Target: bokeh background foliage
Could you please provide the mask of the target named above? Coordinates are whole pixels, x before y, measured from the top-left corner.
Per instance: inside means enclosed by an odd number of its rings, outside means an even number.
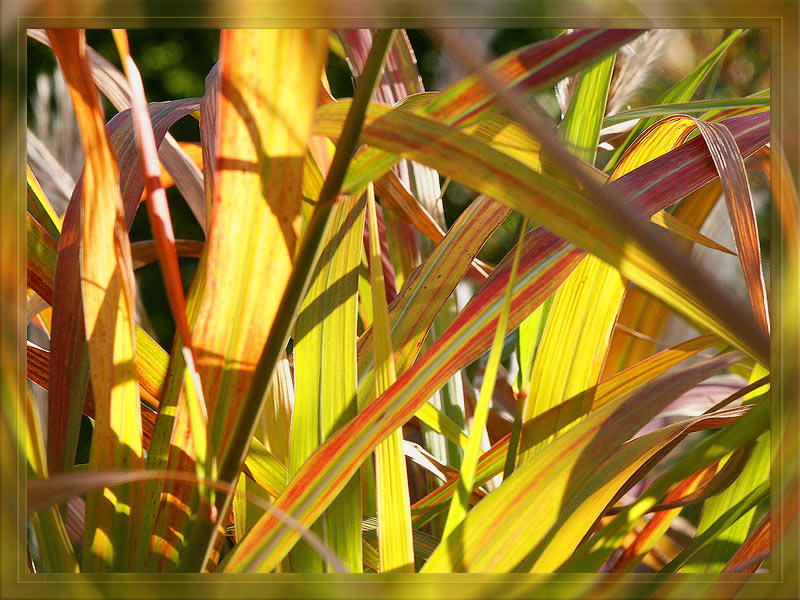
[[[201,96],[204,90],[203,79],[216,60],[218,48],[218,32],[211,30],[130,30],[129,35],[133,58],[142,73],[148,101]],[[467,401],[468,409],[459,422],[457,412],[453,414],[455,426],[461,426],[464,435],[470,435],[470,425],[474,425],[479,404],[478,395],[484,397],[482,381],[489,378],[493,355],[499,361],[500,371],[496,378],[490,375],[494,385],[491,416],[486,431],[488,442],[494,442],[503,431],[510,431],[521,418],[513,415],[513,397],[519,398],[519,379],[514,376],[524,345],[522,334],[511,331],[505,340],[501,338],[485,347],[493,347],[487,363],[486,355],[464,366],[462,383],[467,395],[473,394],[475,398]],[[769,33],[764,29],[753,29],[738,37],[735,43],[726,49],[725,55],[704,78],[694,98],[741,98],[768,88],[770,84],[770,71],[768,57]],[[656,104],[662,101],[664,93],[672,88],[725,38],[732,30],[710,29],[678,31],[661,52],[661,58],[653,67],[650,76],[643,79],[634,94],[626,102],[631,108]],[[158,263],[151,263],[136,269],[136,280],[140,303],[137,307],[137,315],[142,326],[162,348],[172,348],[175,326]],[[784,220],[779,223],[772,223],[770,217],[776,214],[770,207],[769,183],[762,171],[749,171],[750,191],[757,210],[757,225],[761,240],[761,251],[766,262],[762,265],[766,278],[775,277],[775,269],[784,268],[782,283],[796,284],[786,266],[796,259],[792,249],[791,228],[787,251],[770,252],[769,247],[775,231],[787,234],[786,224],[792,209],[785,206],[780,214]],[[441,89],[464,76],[471,69],[447,57],[447,50],[442,48],[439,40],[432,40],[422,32],[410,30],[409,38],[416,54],[421,75],[426,89]],[[531,30],[489,30],[478,32],[484,48],[484,58],[490,59],[535,41],[551,39],[562,31],[555,29]],[[483,268],[491,270],[503,257],[508,256],[504,264],[508,267],[513,256],[512,249],[519,238],[523,219],[513,214],[491,235],[479,254]],[[463,214],[477,193],[441,175],[438,182],[445,190],[442,195],[440,227],[446,231],[458,225],[458,217]],[[691,532],[692,528],[702,529],[714,510],[705,507],[721,502],[722,494],[704,503],[694,503],[684,508],[677,523],[684,523],[675,528],[667,522],[660,531],[675,544],[691,546],[691,536],[682,539],[677,531]],[[167,192],[172,220],[177,238],[201,242],[204,238],[203,229],[173,185]],[[716,394],[715,399],[723,398],[749,380],[754,381],[767,371],[751,370],[753,363],[746,361],[727,370],[727,379],[717,379],[708,383],[718,386],[713,393],[708,388],[699,394]],[[41,74],[48,76],[53,67],[52,53],[36,41],[28,41],[29,68],[27,72],[28,91],[41,91]],[[338,48],[332,47],[327,60],[327,71],[333,96],[339,98],[351,96],[355,88],[347,63],[337,55]],[[563,119],[564,99],[559,104],[559,90],[552,87],[537,94],[534,101],[554,124]],[[427,557],[441,535],[444,513],[440,513],[438,525],[435,520],[415,535],[415,551]],[[89,44],[122,68],[117,50],[108,31],[88,31]],[[681,319],[671,318],[657,348],[666,348],[694,335]],[[435,454],[436,426],[432,430],[414,420],[404,431],[407,441],[417,441]],[[412,502],[416,499],[415,490],[429,489],[431,475],[420,470],[418,456],[416,460],[406,451],[409,460],[407,465]],[[143,203],[133,221],[130,231],[131,242],[139,242],[152,239],[153,235]],[[387,285],[387,294],[402,292],[403,284],[409,277],[413,262],[404,265],[394,250],[394,273],[384,267],[383,275],[388,278],[394,275],[395,291]],[[185,118],[172,129],[173,136],[182,141],[196,141],[200,139],[198,123],[190,118]],[[91,439],[91,420],[83,417],[75,464],[85,463],[88,458],[88,446]],[[607,145],[601,144],[597,151],[596,166],[602,168],[614,160],[614,150],[624,141],[623,137],[609,138]],[[670,565],[664,562],[664,546],[658,545],[640,564],[641,557],[634,562],[641,565],[639,570],[651,571]],[[180,260],[182,284],[185,292],[189,292],[191,283],[197,272],[197,258],[184,256]],[[463,310],[464,301],[480,287],[476,283],[467,281],[456,291],[464,298],[452,300],[453,310]],[[777,347],[780,352],[794,343],[791,317],[784,320],[788,326],[775,333],[780,343]],[[568,596],[601,591],[590,583],[576,583],[569,587],[562,587],[561,592]],[[621,589],[636,590],[637,596],[668,592],[660,583],[643,584],[640,588],[625,588],[621,580]],[[769,501],[752,504],[757,513],[749,512],[753,528],[766,515]],[[720,239],[720,230],[703,229],[703,233],[728,248],[736,248],[736,241],[732,238]],[[477,492],[500,498],[498,480],[486,482]],[[370,522],[366,520],[364,539],[367,547],[374,546],[383,552],[380,538],[376,541],[369,532]],[[369,275],[373,270],[366,264],[361,268],[364,272],[364,287],[359,283],[359,293],[370,294]],[[359,333],[372,318],[367,307],[359,306]],[[689,437],[697,447],[702,447],[702,441],[712,435],[717,423],[710,432],[699,432]],[[229,528],[229,538],[224,541],[221,551],[223,557],[230,552],[237,535]],[[731,464],[738,460],[754,469],[751,447],[746,456],[734,453]],[[780,294],[778,305],[772,304],[773,315],[785,317],[785,295]],[[720,584],[714,591],[722,595],[748,589]],[[729,285],[730,292],[746,299],[747,294],[735,279]],[[291,565],[303,565],[301,555],[292,556],[280,569],[292,569]],[[383,252],[396,248],[397,242],[392,240],[391,226],[386,225],[387,245]],[[379,190],[378,197],[385,219],[389,219],[387,200]],[[485,588],[475,587],[470,595],[479,596],[494,589],[490,580]],[[638,543],[648,544],[646,535],[654,529],[652,525],[639,532]],[[29,119],[29,125],[42,133],[46,132],[48,125]],[[511,595],[537,590],[541,594],[545,588],[534,586],[511,591]],[[27,100],[30,113],[35,113],[35,94],[29,93]],[[634,498],[644,489],[640,486],[629,491],[626,502]],[[105,105],[107,120],[116,112],[106,100]],[[791,386],[792,380],[781,377],[778,388]],[[439,457],[453,457],[453,444],[449,442],[448,450]],[[69,168],[69,162],[76,160],[74,156],[63,156],[61,162]],[[424,256],[431,250],[426,240],[420,245]],[[606,364],[603,378],[616,372]],[[617,569],[628,559],[616,555]],[[503,413],[504,398],[506,402],[506,413],[497,424],[498,412]],[[451,461],[449,468],[459,469],[458,459]],[[437,336],[452,318],[445,317]],[[669,588],[670,593],[680,593],[687,588]],[[769,570],[773,569],[773,556],[764,566]],[[59,110],[55,97],[51,102],[51,110]],[[601,593],[612,593],[614,588],[606,585]],[[248,523],[238,535],[242,534],[253,525],[247,517]],[[376,331],[374,344],[380,345],[380,332]],[[675,453],[690,451],[691,447],[685,445]],[[371,291],[374,299],[377,290],[374,280]],[[677,463],[665,461],[665,466],[680,464],[680,459]],[[622,548],[630,547],[630,542],[622,541]],[[294,348],[291,343],[288,349],[290,359]],[[418,555],[416,569],[423,567]],[[673,420],[659,422],[662,428]],[[785,434],[791,439],[792,432],[789,428]],[[363,564],[369,564],[368,551]],[[732,422],[742,415],[731,415]],[[727,481],[722,477],[718,477],[717,483]],[[375,508],[365,508],[365,515]],[[50,131],[57,136],[65,132]],[[793,518],[793,513],[787,511],[786,516]],[[58,84],[53,82],[51,87],[58,88]],[[760,456],[769,457],[762,450]],[[708,244],[708,237],[701,242]],[[684,397],[684,405],[690,401]],[[41,547],[33,551],[43,552]],[[436,590],[432,585],[428,592]],[[789,526],[793,521],[784,521]],[[50,147],[57,148],[54,142]]]

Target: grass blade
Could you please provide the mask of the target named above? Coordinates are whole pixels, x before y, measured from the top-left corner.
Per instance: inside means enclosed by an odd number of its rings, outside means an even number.
[[[770,328],[765,284],[761,263],[761,255],[755,211],[748,184],[744,163],[731,133],[724,125],[694,120],[706,142],[719,172],[742,266],[753,310],[762,332],[769,336]]]
[[[630,120],[651,117],[664,117],[678,113],[686,113],[703,112],[727,108],[757,107],[767,109],[770,105],[770,94],[761,96],[729,99],[711,99],[672,103],[661,103],[650,106],[624,111],[603,118],[603,127],[607,127],[612,125]],[[709,115],[704,115],[702,120],[709,120]]]
[[[90,468],[95,470],[142,466],[142,441],[138,386],[135,371],[133,272],[116,162],[105,128],[98,96],[85,55],[84,33],[77,30],[50,30],[48,34],[69,86],[86,156],[86,165],[83,177],[80,286],[88,345],[91,383],[96,406],[96,416],[90,456]],[[122,570],[135,526],[139,491],[135,486],[112,491],[108,489],[88,496],[86,502],[84,570]]]
[[[381,572],[413,572],[414,560],[407,472],[402,447],[402,428],[398,428],[376,447],[375,454],[376,499],[377,506],[379,566]],[[373,189],[369,185],[367,193],[367,208],[370,233],[370,277],[373,305],[373,314],[375,381],[375,398],[379,397],[396,381],[396,375],[389,324],[389,317],[384,287],[380,247]]]
[[[588,164],[593,165],[595,160],[600,129],[606,106],[608,92],[616,56],[612,54],[582,74],[578,80],[577,87],[564,119],[559,127],[558,136],[573,154]]]
[[[612,521],[576,550],[570,558],[559,570],[563,572],[594,572],[605,562],[610,554],[617,548],[624,537],[642,515],[652,508],[676,482],[684,479],[698,470],[729,454],[738,448],[753,441],[769,427],[769,403],[761,401],[753,409],[729,426],[697,443],[683,458],[649,486],[636,502],[623,508]]]
[[[712,336],[705,335],[661,352],[625,370],[568,400],[567,403],[585,404],[587,397],[591,398],[591,406],[594,410],[634,390],[653,376],[659,375],[684,360],[713,345],[717,340]],[[412,516],[415,527],[419,527],[432,518],[437,512],[441,511],[445,501],[451,497],[456,487],[456,481],[449,481],[412,506]],[[511,436],[505,436],[479,459],[477,482],[481,484],[498,473],[502,468],[512,443]],[[519,443],[524,450],[542,441],[536,435],[534,430],[550,431],[554,428],[549,424],[559,418],[560,407],[556,407],[527,422],[521,429]],[[578,413],[567,408],[567,412]]]
[[[321,445],[339,425],[357,415],[356,338],[357,288],[357,269],[361,261],[362,234],[364,226],[364,200],[357,198],[342,198],[334,207],[331,228],[309,289],[299,313],[294,336],[294,355],[296,394],[292,416],[288,467],[291,478],[309,455]],[[362,516],[359,484],[357,480],[350,483],[337,500],[327,510],[319,527],[323,539],[353,572],[360,572],[362,565],[360,525]],[[316,557],[310,555],[310,549],[299,546],[291,556],[293,571],[323,570]]]
[[[75,447],[69,440],[76,440],[82,409],[88,386],[88,359],[80,296],[79,278],[81,243],[79,232],[82,210],[83,180],[75,189],[63,219],[62,234],[58,241],[58,261],[52,263],[51,293],[42,297],[52,297],[53,317],[51,344],[52,353],[49,395],[50,409],[48,413],[48,464],[52,472],[72,468]],[[108,136],[119,165],[119,185],[124,211],[124,225],[130,228],[144,188],[144,180],[135,143],[130,109],[114,116],[107,124]],[[176,121],[196,108],[196,100],[182,100],[170,102],[154,103],[149,105],[150,116],[157,142],[163,139],[169,127]],[[137,341],[149,340],[151,349],[156,344],[137,326]],[[145,349],[137,346],[140,353]]]
[[[473,509],[462,524],[440,545],[423,568],[423,572],[459,571],[482,572],[508,572],[526,558],[531,571],[550,573],[566,559],[616,491],[649,455],[679,435],[685,426],[681,424],[641,437],[627,445],[626,449],[615,454],[620,439],[627,439],[673,399],[707,377],[739,359],[741,355],[735,353],[706,361],[700,365],[652,379],[636,393],[604,406],[542,448],[535,458],[520,466],[511,477]],[[507,515],[501,520],[491,518],[498,514]],[[548,501],[534,501],[538,497]]]
[[[464,519],[467,514],[470,497],[475,486],[475,473],[480,450],[480,445],[489,412],[489,403],[493,392],[504,341],[506,334],[513,287],[517,274],[522,246],[523,236],[527,229],[528,221],[526,217],[522,222],[519,232],[519,241],[516,246],[507,288],[503,298],[503,303],[484,373],[478,401],[475,406],[469,439],[461,464],[458,490],[451,503],[445,523],[442,536],[444,540]]]

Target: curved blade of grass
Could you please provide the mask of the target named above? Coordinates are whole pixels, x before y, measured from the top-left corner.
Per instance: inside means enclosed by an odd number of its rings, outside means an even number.
[[[770,328],[765,285],[761,262],[761,255],[755,211],[749,189],[744,163],[731,133],[723,124],[709,123],[693,119],[708,145],[709,150],[720,173],[720,177],[748,290],[754,313],[762,332],[769,336]]]
[[[666,135],[677,141],[685,137],[692,128],[699,127],[726,190],[725,196],[732,222],[751,302],[757,321],[763,332],[769,333],[769,321],[756,223],[744,166],[738,147],[729,130],[722,124],[707,124],[694,118],[682,116],[674,116],[660,122],[649,129],[638,139],[636,143],[662,144],[659,133],[663,129]],[[645,333],[657,336],[658,329],[663,325],[664,317],[657,319],[653,311],[646,311],[638,307],[629,307],[629,312],[639,308],[639,314],[648,313],[651,325]],[[629,162],[630,153],[626,153],[619,165]]]
[[[658,99],[657,104],[667,104],[689,101],[707,75],[722,58],[732,43],[744,33],[744,29],[736,29],[729,35],[699,64],[683,79],[668,90]],[[626,139],[619,147],[606,165],[606,171],[610,171],[615,167],[630,143],[638,137],[640,133],[655,123],[656,117],[642,118],[633,128]]]
[[[310,286],[298,316],[294,337],[294,360],[296,384],[295,405],[292,413],[289,458],[289,476],[293,475],[312,452],[322,444],[339,425],[357,415],[356,339],[357,269],[361,260],[362,234],[364,226],[364,200],[357,198],[342,198],[334,207],[331,228]],[[359,482],[355,480],[327,510],[319,527],[324,540],[352,571],[359,573],[362,565],[360,528],[361,507]],[[293,571],[321,571],[324,566],[301,545],[291,556]]]
[[[519,230],[519,241],[515,248],[508,285],[503,298],[503,302],[482,381],[479,397],[474,409],[473,418],[468,443],[461,463],[459,484],[456,494],[451,502],[441,537],[444,539],[463,521],[467,514],[471,494],[475,486],[475,477],[481,442],[489,411],[489,405],[493,392],[504,341],[506,334],[513,287],[517,274],[523,242],[523,237],[528,225],[528,219],[524,218]]]
[[[216,480],[201,480],[189,472],[139,469],[133,470],[96,471],[55,475],[46,479],[30,480],[27,486],[27,509],[29,513],[36,513],[70,497],[104,487],[114,487],[139,482],[157,480],[178,481],[215,490],[224,493],[229,493],[233,491],[229,483]],[[337,572],[348,573],[347,569],[314,533],[299,525],[296,521],[276,507],[255,494],[248,494],[247,499],[263,510],[273,514],[295,530],[327,560],[333,564]]]
[[[566,402],[584,403],[587,396],[591,398],[592,411],[621,396],[631,392],[654,376],[660,374],[718,342],[714,336],[705,335],[683,343],[655,355],[599,383],[594,387],[571,398]],[[441,510],[444,503],[454,493],[456,481],[449,481],[411,507],[414,526],[419,527]],[[511,442],[509,435],[496,444],[479,459],[477,474],[477,482],[481,484],[501,471]],[[535,428],[545,431],[553,430],[551,425],[540,426],[539,422],[553,422],[559,415],[557,406],[526,423],[521,430],[520,446],[525,450],[542,440],[535,436]]]
[[[133,272],[116,161],[105,127],[98,95],[85,58],[85,35],[77,30],[51,30],[47,33],[69,86],[86,156],[82,197],[80,285],[90,365],[90,376],[96,407],[96,415],[90,455],[90,468],[95,470],[142,465],[142,441],[138,386],[135,371]],[[122,569],[125,549],[130,547],[136,516],[139,492],[136,487],[90,494],[86,500],[84,571]]]
[[[191,336],[209,414],[209,449],[220,468],[213,477],[233,483],[242,465],[244,449],[232,448],[230,439],[240,415],[255,367],[273,321],[281,295],[288,282],[299,228],[300,187],[306,142],[317,94],[316,79],[307,77],[308,71],[321,71],[325,47],[325,31],[271,30],[225,30],[222,34],[220,68],[221,87],[213,214],[205,255],[201,260],[194,288],[197,314]],[[154,522],[149,540],[140,549],[136,560],[158,570],[180,568],[201,570],[213,545],[215,527],[208,530],[198,524],[223,518],[227,510],[197,508],[196,490],[173,482],[167,485],[163,495],[151,485],[150,495],[156,501],[146,503],[146,522]],[[168,452],[168,462],[182,469],[194,469],[195,458],[183,440],[189,439],[190,419],[179,407]],[[230,453],[242,450],[242,456],[236,462],[235,474],[221,470]],[[189,528],[182,543],[165,534],[169,528]],[[180,390],[172,389],[169,404],[180,398]],[[162,439],[153,456],[165,456]],[[264,60],[279,66],[269,70],[262,69]],[[187,515],[179,504],[192,506]],[[182,500],[170,503],[169,494]],[[255,426],[255,417],[246,426]]]
[[[691,140],[606,185],[608,192],[618,197],[627,198],[634,206],[641,207],[657,201],[656,199],[665,196],[672,198],[674,202],[697,190],[718,176],[717,168],[709,154],[706,142],[699,136]],[[735,137],[739,151],[743,157],[747,157],[769,142],[770,113],[766,111],[752,115],[733,117],[722,122]]]
[[[532,572],[551,572],[564,561],[627,478],[653,453],[679,435],[692,421],[665,428],[632,441],[617,452],[620,440],[629,438],[672,400],[704,379],[740,359],[742,354],[734,353],[705,361],[699,365],[654,378],[636,392],[604,406],[542,448],[537,456],[519,467],[511,477],[472,510],[460,527],[444,540],[423,568],[423,572],[461,571],[480,572],[509,572],[525,559]],[[504,519],[491,518],[498,514],[507,515]]]
[[[379,566],[381,572],[414,572],[414,556],[411,530],[410,505],[405,459],[402,450],[402,428],[396,428],[375,450],[376,503],[377,507]],[[373,189],[369,185],[367,193],[367,208],[370,233],[370,277],[373,305],[373,315],[375,380],[374,395],[377,400],[396,380],[396,375],[389,323],[389,316],[383,281],[383,270],[379,268],[381,255]]]
[[[678,113],[688,113],[712,111],[719,109],[731,108],[754,107],[766,109],[770,108],[770,96],[768,92],[764,96],[727,99],[712,99],[683,102],[658,104],[624,111],[603,118],[603,127],[605,127],[630,120],[651,117],[664,117]],[[707,113],[702,118],[707,121],[713,114]]]
[[[753,441],[769,427],[769,403],[761,401],[751,410],[728,427],[700,441],[683,456],[682,460],[670,468],[647,488],[634,503],[623,508],[611,522],[580,546],[558,571],[564,572],[595,572],[603,564],[642,515],[652,508],[667,492],[671,486],[689,476],[696,471],[729,454],[738,448]]]
[[[614,266],[623,274],[666,301],[702,328],[715,332],[762,361],[767,361],[767,338],[759,331],[743,306],[734,301],[721,305],[719,293],[709,297],[716,286],[708,276],[701,277],[700,272],[687,270],[683,259],[679,269],[673,252],[653,228],[623,212],[616,204],[590,202],[559,181],[538,173],[470,136],[419,116],[372,106],[362,135],[365,142],[427,164],[467,186],[505,203]],[[333,105],[325,105],[318,111],[318,115]],[[612,197],[610,193],[601,192],[606,201]]]

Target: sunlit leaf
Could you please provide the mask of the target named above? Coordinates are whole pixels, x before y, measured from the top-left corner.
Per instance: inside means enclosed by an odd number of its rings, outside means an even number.
[[[292,416],[289,456],[289,475],[293,475],[313,451],[321,445],[339,425],[357,415],[356,376],[356,320],[357,268],[361,261],[362,235],[364,224],[364,200],[357,197],[342,200],[335,206],[332,225],[310,287],[299,313],[294,338],[296,393]],[[327,510],[318,531],[322,538],[353,572],[359,572],[362,565],[360,532],[361,508],[359,481],[354,481]],[[322,570],[322,565],[309,549],[301,546],[292,555],[293,571],[304,572]]]
[[[305,76],[311,70],[321,70],[326,48],[324,31],[274,30],[225,30],[221,40],[219,118],[213,215],[206,246],[190,296],[189,316],[196,309],[192,339],[209,415],[209,446],[218,466],[224,462],[229,448],[228,440],[244,399],[292,266],[292,258],[299,232],[300,186],[305,148],[317,92],[316,80]],[[205,564],[207,538],[187,547],[178,541],[165,539],[161,532],[191,522],[193,516],[169,497],[192,499],[195,489],[176,483],[167,485],[163,497],[160,485],[150,486],[144,531],[152,531],[152,547],[149,541],[138,552],[138,568],[175,569],[181,559]],[[173,431],[169,438],[159,437],[159,422],[147,465],[154,467],[165,461],[193,470],[194,456],[184,440],[189,436],[189,419],[179,399],[180,389],[167,388],[164,404],[178,411],[165,417],[164,432]],[[263,70],[264,59],[275,63],[280,69]],[[286,95],[286,85],[294,92]],[[180,368],[174,356],[173,367]]]
[[[618,453],[619,440],[628,438],[679,394],[742,357],[736,355],[719,357],[674,373],[653,378],[635,393],[605,405],[545,446],[527,462],[519,467],[503,485],[480,502],[434,552],[422,572],[460,571],[481,572],[507,572],[526,560],[526,569],[535,572],[551,572],[563,562],[622,484],[651,454],[679,435],[688,423],[668,427],[629,442]],[[504,519],[490,518],[497,514],[505,515]],[[547,498],[547,502],[536,502],[535,498]]]
[[[134,362],[134,287],[132,265],[116,161],[105,127],[98,95],[85,56],[85,35],[77,30],[50,30],[48,34],[68,84],[79,125],[86,158],[82,184],[80,238],[81,242],[80,287],[90,366],[90,377],[96,408],[96,416],[90,458],[91,468],[97,470],[119,467],[137,468],[142,465],[142,442],[139,395]],[[125,550],[132,543],[140,492],[137,486],[88,495],[85,526],[86,536],[83,558],[84,570],[103,570],[121,569],[127,560]]]

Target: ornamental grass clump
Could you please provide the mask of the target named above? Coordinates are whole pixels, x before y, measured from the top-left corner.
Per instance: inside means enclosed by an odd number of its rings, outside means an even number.
[[[88,47],[83,30],[29,30],[29,37],[52,48],[69,90],[86,162],[61,217],[38,182],[48,165],[31,157],[27,171],[28,320],[50,344],[28,343],[27,377],[46,391],[46,420],[38,420],[32,388],[17,409],[29,417],[19,440],[28,456],[29,568],[37,572],[538,572],[751,572],[769,566],[770,346],[769,270],[762,254],[753,188],[770,177],[770,89],[739,97],[716,98],[708,82],[748,32],[732,30],[647,106],[630,107],[668,36],[663,30],[570,30],[480,63],[471,44],[452,30],[436,34],[443,52],[470,74],[436,92],[425,89],[405,30],[224,30],[202,97],[149,102],[125,30],[112,31],[119,57],[103,57]],[[148,323],[134,271],[157,262],[176,331],[165,346]],[[353,98],[333,97],[325,69],[331,51],[345,57],[355,80]],[[178,238],[165,189],[174,185],[203,234],[196,241]],[[733,235],[731,244],[712,239],[702,227],[717,205]],[[181,118],[199,123],[200,143],[176,141],[167,131]],[[141,203],[153,238],[131,242],[129,232]],[[470,199],[449,223],[445,216],[451,184]],[[736,268],[727,282],[718,275],[720,255]],[[491,237],[501,256],[478,255]],[[107,121],[102,97],[116,110]]]

